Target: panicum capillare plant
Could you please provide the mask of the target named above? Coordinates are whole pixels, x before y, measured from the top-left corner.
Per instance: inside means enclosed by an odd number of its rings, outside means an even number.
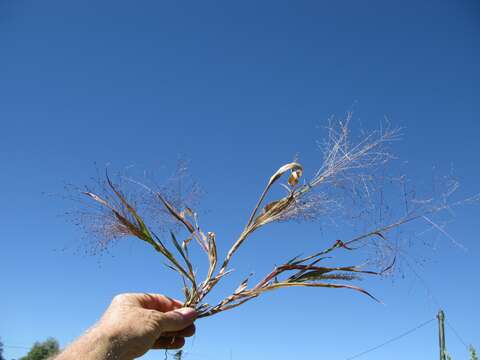
[[[304,180],[304,168],[297,160],[282,166],[269,178],[241,232],[224,257],[218,255],[216,234],[212,231],[204,231],[199,224],[198,213],[177,193],[174,197],[170,188],[154,190],[141,183],[128,179],[147,194],[135,200],[124,193],[120,185],[116,184],[106,172],[101,191],[97,192],[87,189],[81,192],[98,205],[100,209],[86,218],[92,221],[96,234],[101,236],[104,246],[112,239],[130,236],[145,242],[166,259],[168,267],[180,274],[185,299],[183,304],[197,309],[201,317],[207,317],[238,306],[269,291],[289,287],[345,288],[357,291],[375,299],[371,294],[364,289],[350,283],[366,275],[381,275],[391,270],[396,260],[396,245],[388,239],[388,234],[397,228],[416,220],[424,220],[430,227],[444,232],[443,226],[432,220],[431,216],[465,202],[478,200],[478,196],[458,202],[450,202],[449,198],[459,185],[454,181],[448,182],[448,190],[439,197],[420,200],[407,190],[405,177],[388,178],[403,186],[404,208],[402,215],[391,218],[387,217],[388,201],[378,184],[387,178],[383,171],[393,157],[388,150],[388,144],[399,139],[399,129],[387,127],[364,134],[358,141],[353,140],[350,131],[351,113],[344,121],[330,121],[326,141],[320,144],[323,154],[322,164],[309,180]],[[297,256],[274,268],[253,285],[249,285],[250,275],[229,295],[213,306],[205,302],[205,298],[222,279],[232,271],[229,266],[232,259],[243,244],[259,229],[270,223],[293,220],[315,220],[335,213],[353,219],[370,218],[369,224],[358,235],[346,240],[335,239],[324,249],[307,256]],[[387,259],[379,270],[367,270],[364,265],[348,265],[326,266],[326,261],[336,251],[352,252],[363,246],[373,244],[378,259],[387,251]],[[179,238],[179,231],[157,231],[154,224],[147,223],[141,210],[153,208],[162,216],[163,220],[181,226],[185,235]],[[206,255],[208,260],[204,279],[198,279],[197,265],[192,262],[190,248],[195,242]],[[284,178],[285,195],[275,200],[269,200],[271,189]]]

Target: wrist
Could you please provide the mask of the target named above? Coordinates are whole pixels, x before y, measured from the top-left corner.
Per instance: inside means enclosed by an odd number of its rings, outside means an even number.
[[[107,327],[99,323],[89,330],[77,340],[66,348],[55,360],[71,360],[75,359],[94,360],[133,360],[123,355],[120,339]]]

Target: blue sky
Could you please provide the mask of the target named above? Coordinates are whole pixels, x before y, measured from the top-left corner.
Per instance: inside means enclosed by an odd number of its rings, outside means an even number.
[[[408,175],[420,183],[427,183],[433,172],[455,174],[461,181],[461,195],[477,194],[480,172],[478,165],[480,53],[480,7],[476,1],[249,1],[237,2],[85,1],[81,2],[0,0],[0,178],[1,192],[0,225],[0,332],[8,359],[22,356],[33,342],[53,335],[66,345],[94,322],[115,294],[128,291],[149,291],[181,296],[176,277],[164,268],[156,253],[137,241],[125,239],[103,256],[84,255],[87,241],[61,214],[76,205],[61,199],[64,183],[88,184],[96,166],[121,170],[127,167],[154,172],[158,180],[167,177],[180,153],[190,160],[192,176],[204,187],[202,222],[220,238],[220,249],[225,251],[238,232],[269,175],[296,154],[309,172],[321,163],[316,141],[323,137],[322,127],[331,115],[353,110],[356,122],[373,129],[387,116],[393,124],[403,127],[403,140],[393,147]],[[434,248],[412,247],[411,255],[423,280],[406,270],[404,278],[366,281],[362,283],[386,304],[382,305],[349,291],[298,289],[269,294],[237,310],[199,321],[197,336],[185,346],[191,359],[244,359],[275,359],[310,358],[345,359],[434,317],[440,304],[451,323],[465,342],[480,346],[479,332],[478,231],[479,206],[461,209],[448,231],[469,250],[464,252],[447,239],[439,237]],[[242,250],[234,266],[240,274],[272,266],[318,241],[322,247],[341,234],[319,232],[320,224],[289,224],[267,227]],[[362,358],[369,359],[433,358],[438,355],[435,323]],[[447,347],[456,359],[466,358],[466,351],[453,332],[447,327]],[[157,359],[161,354],[151,353],[144,359]]]

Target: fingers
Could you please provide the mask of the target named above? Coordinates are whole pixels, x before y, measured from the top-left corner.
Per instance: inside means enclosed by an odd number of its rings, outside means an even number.
[[[158,310],[156,311],[165,312],[180,308],[183,306],[183,303],[177,300],[168,297],[163,295],[155,294],[141,294],[144,295],[139,298],[141,305],[147,309]]]
[[[162,336],[167,337],[190,337],[194,335],[195,333],[195,325],[193,324],[189,326],[188,327],[176,332],[166,332],[162,334]]]
[[[141,306],[146,309],[154,310],[162,312],[167,312],[176,309],[180,308],[184,305],[181,301],[173,299],[163,295],[150,293],[130,293],[128,294],[123,294],[119,296],[120,300],[137,303]]]
[[[197,315],[196,311],[191,308],[182,308],[161,314],[161,317],[159,321],[159,325],[162,330],[162,336],[157,339],[152,348],[155,349],[178,349],[183,347],[185,343],[185,337],[191,337],[195,332],[195,326],[193,323]]]
[[[166,312],[161,315],[158,320],[158,325],[162,333],[177,332],[182,330],[192,325],[198,313],[192,308],[181,308],[175,310]]]
[[[171,337],[163,336],[159,338],[158,338],[154,344],[152,348],[155,349],[178,349],[184,346],[186,340],[182,337]]]

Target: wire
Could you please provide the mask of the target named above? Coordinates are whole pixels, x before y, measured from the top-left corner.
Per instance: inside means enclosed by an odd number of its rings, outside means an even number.
[[[428,297],[429,297],[432,302],[436,305],[438,309],[443,307],[438,300],[434,295],[429,285],[426,281],[416,270],[411,264],[405,255],[404,255],[400,253],[400,255],[405,262],[409,268],[417,278],[425,289]]]
[[[459,341],[464,345],[467,350],[469,349],[469,347],[456,330],[453,326],[448,320],[445,316],[445,321],[447,324],[447,325],[453,332],[456,336]]]
[[[420,275],[413,267],[406,258],[406,257],[401,254],[400,254],[410,269],[420,281],[426,290],[428,295],[432,301],[439,308],[444,308],[433,294],[433,293],[430,287],[424,278],[420,276]],[[447,325],[453,332],[459,341],[464,345],[468,352],[469,347],[467,344],[460,335],[459,333],[454,327],[448,319],[449,318],[445,317],[445,321]]]
[[[360,357],[364,355],[380,348],[384,346],[402,338],[427,325],[437,319],[433,318],[429,320],[424,322],[409,330],[395,337],[390,339],[385,342],[350,357],[346,358],[346,360],[351,360]]]

